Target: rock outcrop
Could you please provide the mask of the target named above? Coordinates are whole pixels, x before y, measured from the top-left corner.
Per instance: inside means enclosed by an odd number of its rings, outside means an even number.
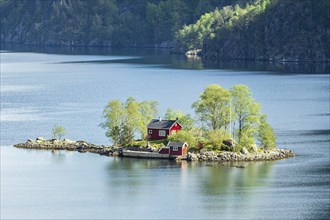
[[[85,141],[75,141],[67,139],[61,140],[54,139],[48,140],[45,139],[41,137],[39,137],[34,140],[29,139],[24,143],[15,144],[14,147],[21,148],[35,149],[52,150],[64,150],[73,151],[86,152],[97,153],[103,155],[111,156],[115,153],[113,152],[117,152],[120,150],[118,148],[110,147],[111,146],[98,145],[92,144]]]
[[[253,153],[248,153],[244,151],[245,153],[246,154],[241,153],[231,152],[223,152],[217,153],[210,151],[206,151],[198,153],[188,153],[187,158],[188,161],[258,161],[277,160],[295,156],[292,150],[277,149],[277,150],[272,151],[266,150],[261,152]]]

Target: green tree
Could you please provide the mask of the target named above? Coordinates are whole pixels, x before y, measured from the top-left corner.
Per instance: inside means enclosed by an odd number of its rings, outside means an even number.
[[[174,133],[170,135],[169,135],[167,139],[170,141],[185,142],[189,145],[189,148],[196,148],[198,143],[198,138],[192,132],[185,130],[181,130],[180,132]]]
[[[194,108],[197,115],[202,123],[205,123],[206,127],[210,128],[213,130],[224,128],[226,129],[230,122],[230,101],[231,93],[227,90],[215,84],[213,84],[208,86],[200,96],[199,100],[193,103],[192,106]]]
[[[125,117],[125,109],[122,103],[118,100],[113,100],[108,103],[104,109],[103,114],[104,119],[105,117],[105,122],[101,123],[101,127],[102,127],[107,130],[106,131],[106,136],[110,138],[111,141],[112,139],[113,144],[116,145],[120,143],[120,135],[122,127]]]
[[[208,131],[205,133],[206,139],[207,140],[205,144],[206,146],[210,146],[211,150],[220,150],[222,145],[223,145],[223,141],[229,139],[230,137],[230,135],[223,130],[219,129],[215,129],[217,130],[212,130]]]
[[[276,137],[273,129],[267,121],[267,117],[266,115],[262,115],[260,118],[260,124],[258,128],[258,140],[260,141],[261,145],[264,149],[275,149],[276,147]]]
[[[252,94],[249,88],[245,85],[236,85],[231,89],[232,97],[232,104],[234,113],[234,117],[235,117],[238,124],[238,128],[236,130],[238,141],[242,145],[246,146],[246,144],[250,143],[257,130],[257,125],[259,124],[260,110],[260,105],[253,100]],[[244,143],[242,142],[243,138],[244,136]],[[235,127],[235,120],[234,122],[234,129]]]
[[[165,115],[165,119],[169,120],[173,120],[178,119],[179,124],[181,125],[183,130],[190,130],[194,128],[195,126],[195,121],[191,116],[190,114],[185,114],[183,113],[179,110],[175,110],[175,111],[170,108],[168,108],[166,113]]]
[[[136,133],[140,133],[143,140],[146,136],[146,127],[152,118],[154,118],[158,111],[157,106],[159,102],[153,101],[149,101],[137,102],[133,97],[129,97],[124,104],[117,100],[110,101],[104,110],[103,115],[106,121],[100,124],[106,131],[106,136],[110,138],[114,145],[120,144],[124,144],[126,145],[133,141]]]
[[[129,146],[134,140],[134,128],[127,124],[122,124],[122,129],[120,131],[120,135],[119,144],[122,146]]]
[[[61,139],[66,133],[66,131],[64,127],[62,126],[55,125],[52,129],[51,131],[52,135],[53,138],[56,139],[61,140]]]
[[[147,135],[147,130],[146,128],[148,124],[151,120],[157,116],[158,112],[158,104],[160,104],[156,101],[143,101],[139,103],[139,114],[140,114],[138,126],[138,130],[141,134],[141,138],[144,139],[146,139]]]
[[[139,130],[138,129],[139,125],[139,121],[141,117],[139,110],[139,103],[132,97],[128,97],[126,101],[124,106],[125,110],[125,117],[123,125],[126,125],[128,129],[129,128],[133,129],[133,133],[134,133]]]

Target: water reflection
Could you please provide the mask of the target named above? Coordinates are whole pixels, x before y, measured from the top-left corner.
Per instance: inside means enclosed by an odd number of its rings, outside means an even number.
[[[226,69],[246,71],[258,71],[277,72],[282,74],[280,75],[286,74],[284,75],[299,73],[309,74],[314,73],[330,73],[330,64],[325,62],[324,63],[306,62],[276,62],[262,61],[240,60],[222,60],[218,61],[203,61],[206,68]]]
[[[268,187],[274,174],[272,168],[275,162],[251,162],[249,163],[241,163],[235,164],[229,163],[221,164],[214,164],[211,166],[203,166],[203,163],[199,173],[200,183],[199,189],[202,195],[202,203],[205,209],[209,210],[208,215],[213,216],[220,216],[225,219],[232,219],[242,215],[249,219],[253,219],[255,207],[252,207],[256,199],[262,199],[264,194],[263,190]],[[237,210],[237,212],[233,212],[228,210]],[[234,165],[239,167],[231,167]]]
[[[71,152],[72,154],[72,152],[60,150],[51,150],[52,155],[51,160],[54,164],[55,163],[59,164],[64,162],[66,158],[66,156],[70,154]]]
[[[145,159],[124,158],[117,157],[114,157],[114,161],[110,163],[107,169],[111,171],[115,170],[119,170],[132,171],[136,170],[153,169],[177,168],[181,168],[182,164],[183,163],[172,160],[159,160],[153,159],[155,160],[149,159],[151,160]]]
[[[253,187],[264,186],[268,184],[266,181],[272,177],[272,169],[271,169],[275,162],[248,162],[238,164],[239,167],[233,168],[231,164],[221,164],[210,166],[202,167],[203,171],[201,174],[202,185],[201,189],[204,194],[211,194],[216,195],[232,193],[237,193],[233,190],[239,189],[242,187]],[[244,166],[246,168],[240,168]]]
[[[95,55],[126,56],[134,56],[140,58],[132,59],[126,59],[126,58],[114,60],[96,60],[91,62],[100,63],[116,63],[139,64],[147,64],[156,67],[164,67],[178,69],[193,69],[197,70],[206,69],[221,69],[241,71],[263,71],[280,73],[281,75],[286,74],[305,73],[303,74],[320,73],[330,73],[330,63],[322,62],[275,62],[263,61],[241,60],[217,60],[219,61],[204,60],[199,57],[188,57],[184,55],[172,54],[169,49],[137,48],[126,49],[94,47],[90,48],[86,47],[79,47],[75,48],[67,47],[38,47],[19,45],[15,45],[1,44],[1,50],[8,52],[8,50],[27,52],[34,52],[56,54],[83,55]]]

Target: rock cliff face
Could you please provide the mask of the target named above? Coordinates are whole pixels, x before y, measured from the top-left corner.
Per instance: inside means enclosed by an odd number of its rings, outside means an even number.
[[[213,39],[205,39],[202,51],[202,56],[207,59],[217,59],[221,60],[228,59],[272,60],[281,61],[317,61],[330,62],[330,5],[329,1],[322,0],[318,1],[305,0],[297,1],[285,1],[275,0],[265,11],[255,16],[251,15],[247,15],[243,17],[231,28],[224,29]]]

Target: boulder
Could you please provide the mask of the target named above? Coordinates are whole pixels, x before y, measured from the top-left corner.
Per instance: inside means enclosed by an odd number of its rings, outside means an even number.
[[[187,159],[189,161],[198,161],[198,158],[196,154],[188,152]]]
[[[226,139],[228,140],[223,140],[223,142],[222,143],[227,146],[232,147],[236,146],[238,144],[234,141],[236,140],[230,139]]]
[[[37,141],[45,141],[45,138],[41,137],[37,137],[36,140]]]
[[[68,139],[64,139],[63,141],[68,144],[74,143],[77,142],[69,139]]]
[[[252,148],[253,152],[256,153],[258,152],[258,148],[256,144],[253,144],[251,148]]]
[[[241,149],[241,153],[245,155],[249,155],[249,151],[244,147]]]

